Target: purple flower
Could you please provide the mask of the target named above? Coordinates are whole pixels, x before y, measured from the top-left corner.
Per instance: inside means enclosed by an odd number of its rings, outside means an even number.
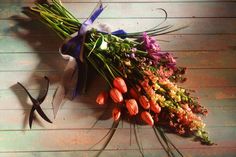
[[[147,51],[149,55],[154,61],[154,62],[158,63],[159,62],[165,63],[167,67],[174,69],[176,69],[176,61],[170,53],[165,52],[161,51],[159,44],[157,42],[154,37],[151,37],[145,32],[144,31],[142,39],[144,43],[145,50]]]

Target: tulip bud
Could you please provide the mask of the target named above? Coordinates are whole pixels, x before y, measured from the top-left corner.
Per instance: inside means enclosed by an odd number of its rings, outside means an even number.
[[[159,103],[157,103],[152,100],[150,102],[150,108],[153,112],[157,113],[157,114],[161,112],[161,107],[157,104]]]
[[[121,113],[119,108],[115,107],[112,111],[112,116],[115,122],[116,121],[120,118]]]
[[[149,109],[150,108],[150,104],[149,101],[146,96],[143,95],[139,97],[139,102],[144,109]]]
[[[138,94],[134,88],[132,88],[129,90],[129,94],[132,95],[130,96],[136,100],[140,99],[139,98],[139,95]]]
[[[121,92],[117,89],[116,88],[112,88],[110,91],[110,96],[115,103],[119,103],[123,101],[123,97]]]
[[[118,89],[121,93],[126,93],[127,91],[127,87],[125,81],[124,82],[123,78],[119,77],[116,77],[113,81],[113,86]]]
[[[138,105],[135,99],[130,99],[126,101],[126,107],[128,110],[131,116],[138,114]]]
[[[150,113],[146,111],[145,111],[141,113],[141,117],[143,121],[147,123],[148,125],[153,126],[154,125],[154,121]]]
[[[96,103],[100,105],[104,105],[106,103],[108,96],[107,92],[103,91],[99,93],[96,99]]]

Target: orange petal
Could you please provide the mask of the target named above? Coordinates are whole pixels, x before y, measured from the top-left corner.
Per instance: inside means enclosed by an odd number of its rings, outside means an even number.
[[[121,113],[119,108],[115,107],[112,111],[112,116],[115,122],[116,121],[120,118]]]
[[[139,102],[144,109],[149,109],[150,108],[150,104],[148,98],[145,96],[143,95],[139,97]]]
[[[119,77],[116,77],[113,81],[113,86],[118,89],[121,93],[126,93],[127,91],[127,87],[125,81],[124,82],[123,78]]]
[[[106,103],[108,96],[107,92],[103,91],[99,93],[96,99],[96,103],[100,105],[104,105]]]
[[[128,110],[131,116],[132,114],[132,116],[138,114],[138,105],[135,99],[130,99],[126,101],[126,107]]]
[[[123,101],[123,97],[121,92],[117,89],[116,88],[112,88],[110,91],[110,96],[115,103],[121,103]]]
[[[161,112],[161,107],[158,105],[159,104],[151,100],[150,103],[150,108],[153,112],[157,113],[157,114]]]
[[[143,121],[147,123],[148,125],[153,126],[154,125],[154,121],[150,113],[146,111],[145,111],[141,113],[141,117]]]

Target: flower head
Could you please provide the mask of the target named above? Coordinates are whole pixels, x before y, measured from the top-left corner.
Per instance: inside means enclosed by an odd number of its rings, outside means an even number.
[[[104,105],[106,102],[108,97],[108,93],[104,91],[103,91],[99,93],[96,99],[96,103],[100,105]]]
[[[116,88],[112,88],[110,91],[110,96],[115,103],[121,103],[123,101],[123,97],[121,92],[117,89]]]
[[[138,114],[138,105],[135,99],[130,99],[126,101],[126,108],[127,108],[129,113],[130,113],[131,116]]]
[[[119,77],[116,77],[113,81],[113,86],[118,89],[121,93],[126,93],[127,91],[127,87],[125,82],[123,78]]]
[[[113,108],[112,112],[112,116],[114,120],[115,121],[116,121],[120,118],[121,114],[121,112],[119,108],[115,107],[116,108]]]

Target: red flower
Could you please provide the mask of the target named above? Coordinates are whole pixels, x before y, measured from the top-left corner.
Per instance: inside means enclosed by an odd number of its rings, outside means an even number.
[[[161,107],[157,104],[159,103],[157,103],[152,100],[150,102],[150,108],[153,112],[157,113],[157,114],[161,112]]]
[[[136,100],[140,99],[139,98],[139,95],[138,94],[134,88],[132,88],[129,90],[129,94],[132,95],[130,96]]]
[[[121,92],[117,89],[116,88],[112,88],[110,91],[110,96],[115,103],[121,103],[123,101],[123,97]]]
[[[153,126],[154,125],[154,121],[150,113],[146,111],[145,111],[141,113],[141,117],[143,121],[147,123],[148,125]]]
[[[121,93],[126,93],[127,91],[127,87],[125,81],[124,82],[123,78],[119,77],[116,77],[113,81],[113,86],[118,89]]]
[[[104,105],[106,103],[108,96],[107,92],[103,91],[99,93],[96,99],[96,103],[100,105]]]
[[[138,105],[135,99],[130,99],[126,101],[126,107],[128,110],[131,116],[138,114]]]
[[[116,121],[120,118],[121,113],[119,108],[115,107],[112,111],[112,116],[115,122]]]
[[[146,96],[143,95],[139,97],[139,102],[144,109],[149,109],[150,108],[150,104],[149,101]]]

